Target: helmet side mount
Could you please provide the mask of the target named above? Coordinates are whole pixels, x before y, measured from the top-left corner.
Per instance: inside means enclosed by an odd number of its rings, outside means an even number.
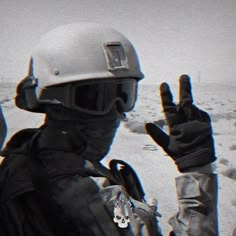
[[[28,105],[29,109],[34,109],[38,104],[38,100],[36,96],[36,88],[38,85],[38,79],[34,77],[33,68],[33,58],[31,57],[30,59],[28,73],[28,79],[25,83],[23,88],[25,89],[25,94],[27,102],[28,100]]]
[[[18,108],[34,112],[40,110],[39,107],[39,102],[36,95],[36,88],[38,85],[38,80],[39,79],[35,78],[33,71],[33,59],[31,56],[28,69],[28,73],[26,77],[21,81],[17,87],[16,92],[17,94],[15,98],[15,103]],[[43,111],[38,111],[41,112]]]

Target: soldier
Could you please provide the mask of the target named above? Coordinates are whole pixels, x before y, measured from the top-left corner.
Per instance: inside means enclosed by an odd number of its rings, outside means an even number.
[[[143,77],[136,52],[130,41],[116,30],[95,24],[79,23],[59,27],[44,36],[34,51],[30,61],[28,74],[17,86],[16,106],[27,111],[45,114],[45,122],[41,127],[34,129],[24,129],[14,135],[1,153],[5,157],[0,170],[0,231],[2,236],[86,235],[90,236],[119,235],[144,235],[155,236],[162,235],[156,218],[158,214],[154,205],[149,204],[143,200],[144,193],[138,178],[131,166],[122,161],[112,160],[108,169],[100,162],[108,153],[118,127],[126,112],[130,112],[136,103],[138,83]],[[217,216],[217,177],[212,172],[211,163],[215,161],[215,155],[210,118],[208,114],[193,105],[189,75],[181,75],[180,80],[180,104],[174,104],[171,92],[167,83],[163,83],[160,88],[162,103],[170,133],[166,134],[153,123],[146,124],[147,131],[153,139],[173,159],[182,175],[176,179],[179,208],[179,212],[169,220],[174,230],[169,234],[179,236],[188,235],[218,235]]]

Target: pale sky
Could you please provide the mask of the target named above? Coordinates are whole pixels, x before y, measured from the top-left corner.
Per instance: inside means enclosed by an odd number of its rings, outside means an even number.
[[[193,80],[224,82],[235,84],[236,76],[236,0],[230,0],[121,0],[117,1],[107,0],[30,0],[0,0],[0,80],[19,80],[26,75],[28,60],[33,48],[44,33],[59,25],[81,21],[102,23],[113,27],[128,37],[133,43],[138,53],[145,78],[144,82],[150,83],[164,81],[174,81],[181,73],[189,73]]]

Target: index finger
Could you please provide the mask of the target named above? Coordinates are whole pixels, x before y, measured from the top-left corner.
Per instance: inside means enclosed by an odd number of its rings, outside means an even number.
[[[186,105],[191,105],[193,103],[193,99],[192,95],[191,86],[190,78],[189,76],[184,74],[185,75],[181,75],[179,81],[180,86],[179,95],[179,103],[181,107],[184,107]]]
[[[173,97],[168,84],[166,83],[162,83],[160,87],[160,92],[162,104],[163,110],[165,114],[167,121],[170,126],[174,125],[174,124],[176,121],[177,108],[175,103],[173,101]]]

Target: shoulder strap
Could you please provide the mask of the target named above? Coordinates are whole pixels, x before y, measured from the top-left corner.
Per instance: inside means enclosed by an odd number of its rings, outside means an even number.
[[[122,184],[126,189],[130,196],[139,201],[145,201],[144,196],[145,198],[145,194],[143,188],[139,179],[135,171],[134,170],[130,165],[125,162],[121,160],[114,159],[112,160],[111,160],[109,164],[112,174],[118,179],[119,179]]]

